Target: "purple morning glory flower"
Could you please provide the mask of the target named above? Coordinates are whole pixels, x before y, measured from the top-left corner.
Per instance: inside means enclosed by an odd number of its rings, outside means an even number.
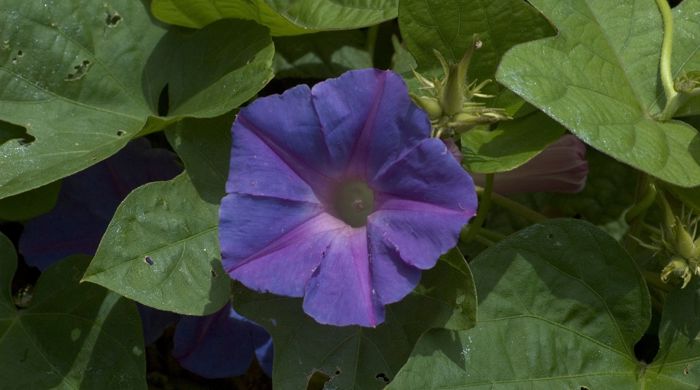
[[[393,72],[367,69],[347,72],[338,78],[319,83],[311,89],[302,84],[281,94],[258,99],[240,112],[232,128],[233,140],[230,173],[221,207],[219,232],[224,267],[231,277],[256,290],[304,298],[304,311],[323,324],[375,326],[384,321],[384,305],[401,300],[417,285],[422,270],[433,267],[439,256],[455,245],[461,228],[475,213],[477,200],[472,180],[454,159],[440,140],[429,137],[430,125],[427,115],[412,103],[403,80]]]
[[[65,179],[62,185],[57,203],[53,210],[26,223],[24,231],[20,239],[20,249],[27,263],[43,270],[55,262],[70,255],[78,253],[93,255],[113,215],[121,201],[135,188],[151,181],[171,179],[182,170],[174,153],[164,149],[151,148],[149,141],[143,138],[132,141],[117,154],[104,161]],[[255,352],[264,371],[269,375],[272,367],[272,346],[270,336],[259,326],[237,315],[229,304],[213,315],[198,317],[182,316],[137,304],[142,322],[145,343],[149,344],[158,339],[166,328],[180,322],[176,329],[174,344],[175,356],[183,367],[203,377],[216,378],[239,375],[246,371]]]

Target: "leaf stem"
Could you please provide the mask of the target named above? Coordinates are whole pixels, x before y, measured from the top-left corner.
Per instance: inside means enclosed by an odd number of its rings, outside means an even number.
[[[548,218],[542,214],[531,209],[519,203],[497,193],[493,193],[491,196],[493,203],[527,219],[535,223],[545,222]],[[477,193],[484,190],[480,188],[477,188]]]
[[[660,60],[660,75],[666,98],[666,104],[662,113],[659,118],[662,122],[671,119],[677,110],[682,104],[683,96],[675,90],[671,64],[673,40],[673,21],[672,12],[667,0],[656,0],[657,5],[661,14],[663,23],[663,37]]]
[[[484,227],[480,227],[478,234],[492,241],[497,242],[502,240],[506,238],[506,235],[503,234],[494,230],[485,228]]]
[[[377,36],[378,38],[379,25],[376,24],[369,27],[367,31],[366,45],[366,49],[370,57],[372,63],[374,66],[374,54],[376,46]]]

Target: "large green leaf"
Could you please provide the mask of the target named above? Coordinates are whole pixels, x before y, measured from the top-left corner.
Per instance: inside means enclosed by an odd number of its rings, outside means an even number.
[[[674,69],[674,73],[675,77],[680,76],[683,72],[696,71],[700,70],[700,41],[697,36],[700,26],[700,1],[696,0],[686,0],[673,9],[674,29],[674,35],[672,65]],[[690,100],[684,106],[680,108],[677,114],[686,116],[691,115],[700,115],[700,95]],[[662,98],[661,93],[658,98]]]
[[[27,220],[49,212],[56,204],[61,186],[61,181],[59,180],[23,193],[2,199],[0,199],[0,220],[19,221]]]
[[[526,116],[499,124],[498,128],[492,131],[485,129],[474,129],[464,133],[461,137],[462,152],[464,156],[463,164],[467,170],[473,173],[493,173],[509,171],[527,162],[564,134],[565,130],[563,127],[540,112],[536,112]]]
[[[404,40],[417,61],[419,70],[439,69],[440,65],[433,51],[437,49],[449,62],[458,63],[472,43],[472,34],[478,34],[484,45],[476,54],[469,69],[469,79],[492,79],[502,55],[514,45],[552,35],[554,31],[550,24],[532,7],[522,0],[501,0],[497,1],[477,0],[460,0],[447,3],[439,0],[401,0],[399,8],[399,23]]]
[[[82,257],[67,258],[48,269],[40,278],[28,309],[16,310],[10,295],[10,285],[16,266],[15,250],[8,239],[0,234],[0,377],[2,381],[0,387],[10,389],[73,389],[84,388],[115,389],[146,389],[146,372],[143,339],[138,313],[134,304],[98,286],[79,284],[79,279],[89,259]]]
[[[661,109],[657,96],[660,90],[658,73],[659,55],[662,36],[660,15],[655,2],[644,0],[623,0],[613,7],[605,0],[560,1],[550,0],[532,0],[533,4],[543,12],[559,29],[557,37],[523,44],[512,49],[504,56],[497,74],[498,80],[569,129],[588,144],[634,167],[677,185],[691,186],[700,184],[700,143],[697,138],[697,131],[685,123],[674,121],[662,123],[652,119]]]
[[[234,114],[227,114],[216,118],[208,119],[197,119],[189,118],[179,122],[167,128],[166,133],[168,141],[184,163],[188,176],[202,199],[211,204],[219,204],[225,193],[225,184],[228,177],[231,151],[231,129],[234,118]]]
[[[366,36],[359,30],[347,31],[325,32],[295,37],[282,37],[274,39],[276,51],[274,65],[276,77],[312,78],[317,79],[335,77],[348,70],[355,69],[368,68],[373,66],[371,55],[366,50]]]
[[[295,35],[324,30],[332,30],[351,29],[368,26],[396,17],[398,4],[398,0],[340,0],[319,2],[314,0],[153,0],[152,5],[153,14],[162,21],[173,24],[196,28],[200,28],[214,21],[226,18],[239,18],[253,20],[270,28],[272,35]]]
[[[322,373],[331,378],[325,388],[354,389],[382,389],[387,381],[393,378],[408,356],[416,340],[425,330],[436,327],[446,327],[450,329],[466,329],[474,325],[476,317],[476,298],[471,274],[466,262],[456,249],[443,256],[434,269],[424,272],[422,281],[415,291],[402,301],[387,307],[386,322],[373,329],[354,326],[344,327],[327,326],[318,324],[301,310],[301,300],[265,294],[256,294],[240,286],[235,287],[234,304],[238,312],[265,327],[272,334],[275,351],[273,375],[273,386],[277,389],[303,389],[314,372]]]
[[[116,152],[144,127],[148,118],[163,112],[166,107],[157,107],[164,86],[168,84],[170,120],[183,116],[214,116],[229,111],[251,97],[272,77],[271,64],[274,49],[266,29],[251,22],[227,20],[190,35],[176,29],[168,31],[151,19],[144,1],[114,0],[108,3],[73,0],[42,2],[7,0],[0,5],[0,98],[0,120],[25,128],[27,134],[0,128],[0,198],[27,191],[79,171]]]
[[[229,300],[230,280],[222,271],[217,234],[218,205],[203,201],[185,172],[171,181],[149,183],[131,192],[118,208],[101,241],[94,258],[83,277],[85,281],[96,283],[145,305],[163,310],[192,315],[210,314],[221,308]]]
[[[463,331],[433,330],[421,338],[407,363],[402,369],[391,387],[397,389],[433,389],[440,388],[463,389],[483,388],[594,389],[624,389],[645,388],[639,378],[644,368],[634,357],[633,347],[648,327],[651,315],[649,294],[643,278],[634,261],[616,241],[591,224],[577,220],[552,220],[522,230],[485,251],[472,262],[479,300],[479,321],[473,329]]]
[[[659,329],[660,350],[652,363],[645,371],[647,389],[697,389],[700,382],[700,281],[696,280],[684,289],[677,289],[671,292],[667,297]]]

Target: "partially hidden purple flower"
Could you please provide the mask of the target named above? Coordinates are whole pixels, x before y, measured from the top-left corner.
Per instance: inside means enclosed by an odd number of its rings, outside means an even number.
[[[57,261],[77,253],[93,255],[113,215],[121,201],[135,188],[151,181],[171,179],[183,170],[177,162],[176,155],[166,149],[151,148],[149,141],[143,138],[132,141],[114,156],[85,170],[67,178],[63,182],[56,205],[52,211],[27,222],[20,240],[20,250],[28,264],[44,270]],[[270,376],[272,365],[272,346],[270,336],[260,327],[235,313],[230,305],[209,316],[183,316],[137,304],[142,323],[145,343],[150,344],[160,337],[165,329],[179,322],[175,331],[174,344],[175,357],[183,367],[203,377],[216,378],[239,375],[246,371],[255,353],[264,371]]]
[[[510,171],[496,174],[494,178],[494,191],[501,194],[507,194],[535,192],[576,193],[581,191],[585,186],[588,173],[588,164],[586,158],[586,145],[573,135],[567,134],[548,146],[539,154],[521,166]],[[474,173],[473,177],[476,184],[484,186],[485,182],[484,175]]]
[[[182,316],[175,330],[174,339],[173,355],[183,367],[206,378],[221,378],[241,375],[247,371],[255,355],[263,371],[270,377],[272,366],[272,340],[264,329],[236,313],[231,306],[227,305],[216,313],[205,317],[191,316]]]
[[[49,212],[27,222],[19,243],[19,250],[28,264],[43,270],[53,263],[70,255],[77,254],[93,255],[116,209],[123,199],[134,189],[151,181],[171,179],[181,171],[174,154],[164,149],[152,148],[148,140],[141,138],[131,142],[115,155],[106,160],[63,180],[56,206]]]
[[[232,129],[233,142],[230,171],[221,207],[219,232],[224,267],[231,277],[256,290],[294,297],[304,297],[303,307],[306,313],[323,324],[375,326],[384,320],[384,305],[401,300],[418,284],[421,272],[434,266],[439,256],[455,245],[461,228],[475,213],[477,201],[472,180],[454,159],[440,140],[429,137],[430,125],[427,115],[412,103],[403,80],[393,72],[367,69],[347,72],[338,78],[319,83],[311,89],[302,84],[281,94],[259,99],[240,111]]]

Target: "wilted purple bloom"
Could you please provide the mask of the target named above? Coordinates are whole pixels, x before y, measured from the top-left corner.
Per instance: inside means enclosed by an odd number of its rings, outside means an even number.
[[[477,202],[472,180],[452,157],[439,139],[429,138],[430,125],[426,114],[413,105],[401,78],[392,72],[368,69],[348,72],[337,78],[320,83],[310,89],[302,84],[283,93],[259,99],[241,111],[232,129],[233,141],[230,173],[220,211],[219,233],[225,270],[235,279],[256,290],[304,298],[304,311],[323,324],[375,326],[384,320],[384,305],[400,300],[417,285],[422,270],[433,267],[440,255],[455,245],[461,228],[475,212]]]
[[[261,366],[267,375],[271,375],[272,361],[272,344],[270,336],[259,326],[236,313],[231,306],[227,305],[216,313],[205,317],[187,316],[182,316],[177,326],[174,337],[173,355],[184,368],[206,378],[221,378],[240,375],[246,372],[255,354]]]
[[[567,134],[547,147],[539,154],[523,165],[511,171],[495,174],[494,179],[494,191],[503,194],[539,192],[576,193],[585,187],[588,171],[588,166],[586,158],[586,145],[573,135]],[[473,175],[475,183],[483,186],[485,182],[484,176],[479,174]]]
[[[151,148],[147,139],[138,139],[131,142],[114,156],[64,180],[56,205],[53,210],[28,222],[20,239],[20,249],[27,263],[43,270],[55,262],[75,253],[93,255],[113,215],[121,201],[135,188],[151,181],[171,179],[182,170],[177,161],[176,155],[164,149]],[[272,347],[269,335],[260,327],[234,313],[230,304],[212,316],[184,317],[177,314],[137,305],[142,322],[145,343],[150,344],[160,337],[165,329],[179,321],[174,342],[174,350],[181,354],[176,356],[183,367],[204,377],[225,377],[242,374],[249,366],[255,351],[264,370],[270,375]],[[228,350],[224,352],[221,347],[225,345]]]

